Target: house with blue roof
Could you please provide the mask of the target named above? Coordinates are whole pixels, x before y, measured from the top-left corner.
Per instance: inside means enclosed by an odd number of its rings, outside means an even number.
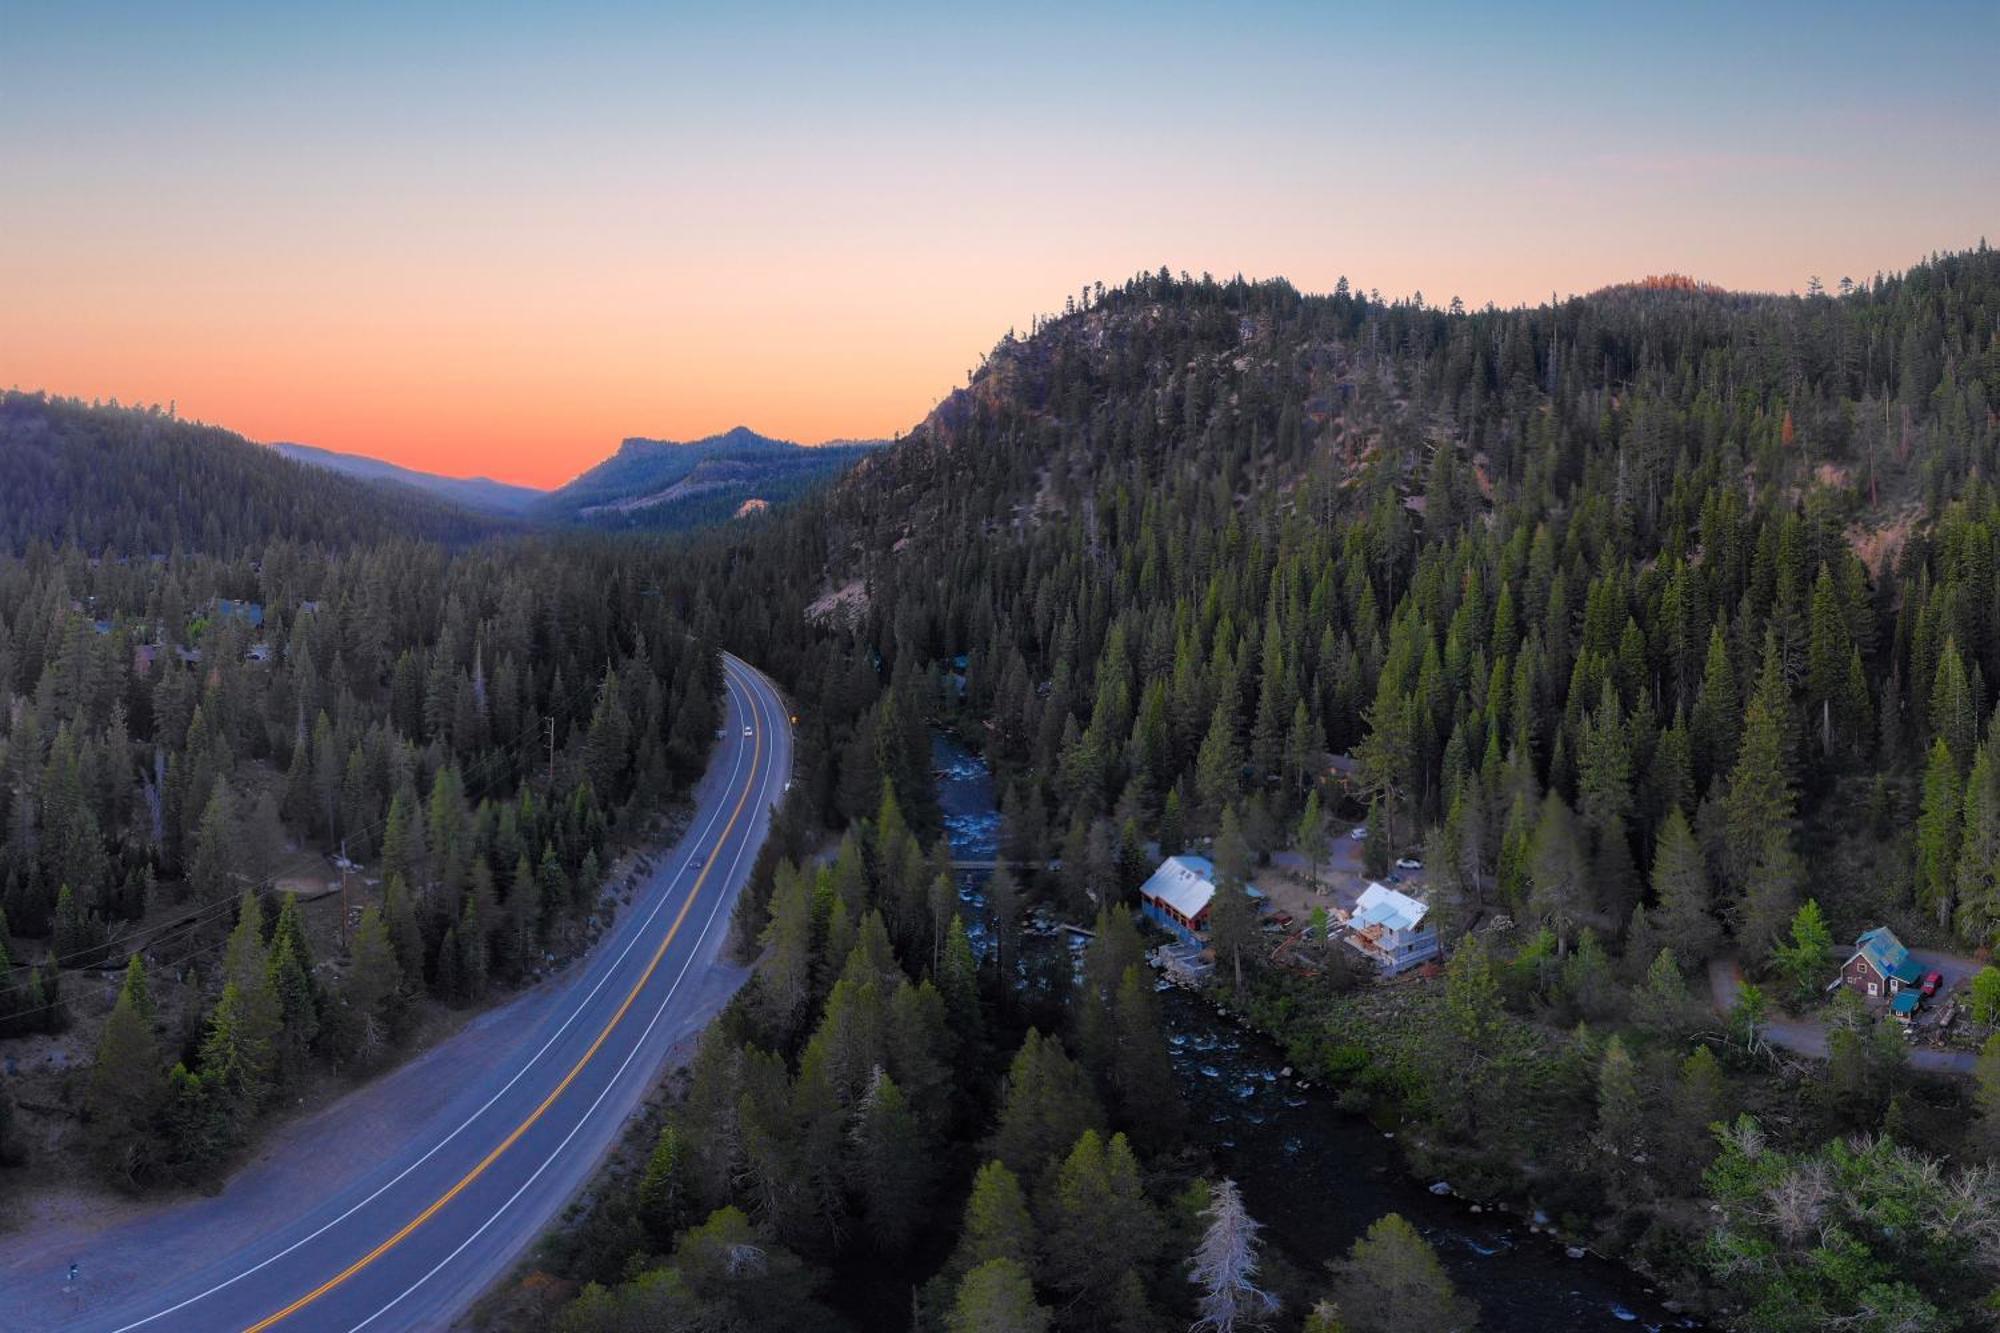
[[[1845,985],[1870,999],[1897,998],[1909,987],[1913,996],[1921,978],[1921,968],[1890,928],[1882,926],[1865,932],[1857,938],[1854,952],[1843,966],[1837,984]],[[1916,1001],[1912,998],[1908,1008],[1914,1010]]]

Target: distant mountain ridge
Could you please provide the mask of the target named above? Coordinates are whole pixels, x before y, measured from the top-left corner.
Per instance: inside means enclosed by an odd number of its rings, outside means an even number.
[[[537,499],[526,512],[541,521],[611,528],[675,529],[731,516],[755,499],[774,504],[794,497],[843,472],[881,442],[854,442],[809,446],[770,437],[740,425],[720,434],[685,442],[629,436],[612,456],[555,490]]]
[[[330,450],[298,443],[278,442],[269,445],[273,450],[295,461],[366,481],[406,486],[477,512],[512,517],[521,516],[546,493],[540,489],[497,481],[483,476],[465,478],[446,476],[412,469],[367,456]]]
[[[333,547],[405,537],[451,542],[475,540],[510,525],[411,487],[373,484],[355,476],[307,464],[218,427],[183,420],[162,410],[96,405],[43,393],[0,392],[0,510],[0,551],[21,551],[37,540],[129,556],[186,550],[228,560],[277,540]]]

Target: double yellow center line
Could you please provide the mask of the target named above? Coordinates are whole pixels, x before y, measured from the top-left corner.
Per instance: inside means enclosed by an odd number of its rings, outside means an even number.
[[[731,814],[680,909],[642,973],[609,1020],[561,1080],[520,1124],[458,1181],[403,1226],[349,1266],[283,1308],[249,1326],[245,1333],[260,1333],[330,1293],[397,1246],[477,1180],[541,1119],[596,1055],[626,1015],[656,971],[689,914],[757,783],[764,728],[754,725],[752,770]]]

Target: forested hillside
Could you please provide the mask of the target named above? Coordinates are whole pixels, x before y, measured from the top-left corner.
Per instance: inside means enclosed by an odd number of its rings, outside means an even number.
[[[721,688],[711,645],[694,638],[616,550],[575,544],[489,543],[458,549],[387,535],[414,513],[362,486],[157,417],[113,417],[14,401],[14,427],[79,486],[47,493],[86,516],[102,496],[111,526],[65,529],[106,545],[52,547],[37,537],[0,571],[0,1028],[21,1068],[10,1094],[34,1110],[0,1144],[39,1167],[87,1154],[103,1178],[123,1187],[210,1180],[250,1138],[259,1113],[327,1071],[367,1071],[444,1005],[470,1002],[543,973],[546,954],[579,944],[612,860],[703,768]],[[156,534],[173,555],[115,555],[133,532]],[[127,969],[115,1007],[97,969]],[[350,891],[340,894],[339,854],[357,864]],[[134,459],[135,475],[102,470],[112,456]]]
[[[10,391],[0,397],[0,527],[0,549],[18,553],[36,538],[58,545],[73,544],[90,554],[112,553],[138,557],[184,550],[222,557],[236,557],[276,538],[329,544],[409,535],[439,541],[463,541],[489,533],[492,521],[410,491],[383,491],[356,480],[294,462],[223,429],[184,422],[160,410],[92,406],[73,400]]]
[[[584,1328],[685,1299],[725,1214],[671,1244],[689,1203],[732,1205],[795,1250],[836,1265],[966,1210],[960,1248],[922,1309],[927,1328],[1005,1305],[1027,1322],[960,1327],[1145,1327],[1184,1298],[1160,1293],[1172,1249],[1119,1258],[1077,1234],[1068,1208],[1094,1189],[1155,1243],[1173,1201],[1101,1179],[1103,1132],[1131,1133],[1142,1166],[1176,1175],[1129,1100],[1160,1036],[1106,965],[1054,1012],[986,960],[980,1016],[947,1022],[955,1040],[880,1057],[897,1099],[861,1077],[884,1005],[954,1005],[953,897],[933,891],[928,724],[980,740],[1005,784],[1005,855],[1062,868],[992,892],[1000,928],[1037,898],[1076,919],[1128,898],[1158,849],[1218,834],[1217,950],[1250,960],[1221,995],[1290,1045],[1297,1062],[1404,1125],[1413,1165],[1557,1213],[1568,1232],[1641,1263],[1730,1322],[1760,1328],[1968,1326],[2000,1276],[1992,1145],[2000,1142],[2000,1046],[1969,1081],[1917,1080],[1896,1026],[1817,996],[1861,928],[1889,922],[1911,942],[1983,954],[2000,931],[2000,497],[1990,483],[2000,432],[2000,256],[1986,248],[1801,298],[1728,294],[1691,281],[1645,281],[1545,308],[1477,312],[1265,284],[1145,274],[1004,342],[926,423],[778,525],[705,537],[662,580],[691,617],[792,684],[804,704],[802,799],[825,822],[864,830],[830,872],[766,875],[768,952],[737,1026],[716,1033],[659,1159],[684,1208],[631,1242],[673,1264],[603,1297]],[[1351,754],[1371,867],[1419,850],[1453,956],[1445,977],[1375,994],[1265,966],[1236,901],[1251,859],[1325,841],[1335,755]],[[974,1139],[978,1152],[917,1155],[948,1174],[880,1225],[871,1184],[817,1177],[819,1144],[885,1132],[882,1116],[915,1117],[917,1142]],[[1781,1005],[1826,1022],[1831,1059],[1776,1059],[1764,1031]],[[1726,1015],[1710,1009],[1708,960],[1737,960],[1751,978]],[[1025,1234],[994,1250],[989,1211],[1011,1183]],[[938,1059],[982,1111],[923,1102]],[[1047,1054],[1051,1029],[1083,1057],[1094,1101]],[[1770,1215],[1757,1201],[1813,1194],[1823,1226]],[[1048,1130],[1033,1156],[1011,1156],[1017,1115]],[[1917,1221],[1887,1234],[1861,1220],[1885,1208]],[[1102,1264],[1085,1299],[1073,1266],[1082,1252]],[[717,1157],[711,1108],[737,1105]]]
[[[747,501],[760,501],[765,507],[794,499],[830,482],[876,446],[869,444],[840,443],[811,447],[773,439],[741,426],[722,434],[688,442],[627,438],[613,455],[528,507],[532,516],[544,522],[578,524],[613,531],[683,532],[734,516]]]
[[[485,477],[453,477],[420,471],[360,455],[329,450],[303,444],[276,442],[268,447],[293,461],[386,486],[411,489],[474,512],[517,518],[545,493],[531,488],[501,482]]]
[[[1834,295],[1796,299],[1629,287],[1539,310],[1466,314],[1348,294],[1306,298],[1286,285],[1145,277],[996,350],[976,377],[905,442],[871,459],[782,532],[740,543],[718,536],[706,558],[740,570],[717,594],[729,632],[781,662],[811,601],[821,641],[881,663],[871,687],[835,657],[819,689],[864,694],[901,681],[932,712],[962,655],[966,713],[990,723],[993,755],[1056,828],[1124,809],[1151,831],[1172,801],[1186,829],[1213,829],[1224,805],[1244,801],[1270,844],[1324,753],[1354,751],[1398,843],[1450,822],[1468,896],[1527,899],[1519,849],[1551,789],[1576,818],[1593,871],[1588,897],[1550,901],[1569,940],[1583,924],[1618,934],[1645,898],[1653,842],[1674,808],[1701,834],[1722,891],[1716,910],[1758,952],[1802,885],[1798,826],[1853,776],[1912,798],[1935,739],[1950,752],[1955,791],[1972,770],[2000,674],[1995,495],[1986,479],[2000,435],[2000,258],[1984,248]],[[1920,903],[1935,929],[1986,942],[1988,899],[1909,864],[1887,885],[1856,886],[1856,911]],[[881,746],[825,759],[816,793],[831,815],[868,813]]]
[[[1724,1322],[1760,1329],[1975,1326],[2000,1281],[2000,1037],[1948,1078],[1920,1078],[1897,1026],[1820,994],[1856,933],[1878,923],[1979,965],[2000,931],[2000,495],[2000,257],[1985,247],[1829,293],[1757,297],[1657,279],[1538,309],[1474,311],[1160,272],[1098,290],[994,353],[912,434],[770,520],[664,541],[508,542],[457,552],[407,539],[402,517],[264,507],[172,487],[132,522],[178,537],[167,560],[121,559],[47,505],[0,574],[0,685],[7,686],[4,882],[15,1030],[64,1023],[59,964],[144,953],[101,1029],[82,1142],[123,1182],[209,1175],[306,1059],[365,1063],[424,1005],[525,976],[602,872],[609,838],[694,773],[713,723],[710,643],[730,646],[786,683],[800,711],[797,786],[737,915],[754,982],[708,1034],[642,1177],[609,1186],[561,1266],[596,1286],[562,1314],[569,1327],[819,1327],[893,1306],[927,1329],[1183,1327],[1223,1294],[1254,1305],[1253,1273],[1190,1256],[1254,1252],[1238,1201],[1181,1121],[1131,895],[1159,852],[1202,844],[1217,862],[1214,998],[1284,1042],[1294,1065],[1396,1131],[1411,1164],[1635,1263]],[[1325,947],[1273,966],[1245,882],[1273,852],[1322,853],[1336,810],[1365,825],[1369,870],[1415,852],[1448,945],[1444,974],[1374,987]],[[1280,1327],[1370,1328],[1390,1273],[1433,1328],[1466,1318],[1417,1233],[1384,1218],[1328,1281],[1288,1274]],[[265,922],[255,894],[287,841],[310,860],[342,841],[383,880],[328,994],[314,990],[298,908]],[[1003,788],[1002,871],[983,891],[990,930],[976,947],[946,861],[931,768],[934,726],[982,747]],[[1095,931],[1078,970],[1026,967],[1017,942],[1031,906]],[[1768,1038],[1781,1021],[1816,1025],[1825,1055],[1786,1056]],[[1982,1036],[2000,1024],[1999,973],[1972,1017]],[[555,717],[556,780],[535,776]]]

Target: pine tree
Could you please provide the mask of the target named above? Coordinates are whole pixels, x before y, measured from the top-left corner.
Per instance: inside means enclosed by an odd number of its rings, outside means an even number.
[[[1790,941],[1773,949],[1772,960],[1775,970],[1787,981],[1798,998],[1808,999],[1823,987],[1830,967],[1833,936],[1815,899],[1808,899],[1799,908],[1791,922]]]
[[[1346,1258],[1334,1264],[1336,1304],[1348,1333],[1405,1333],[1416,1329],[1446,1333],[1470,1329],[1476,1321],[1476,1307],[1459,1296],[1432,1248],[1400,1214],[1389,1213],[1372,1224],[1365,1236],[1356,1241]]]
[[[293,938],[279,937],[269,963],[268,985],[276,1000],[280,1017],[277,1066],[282,1079],[289,1081],[301,1075],[320,1031],[319,1005],[312,979],[300,963]]]
[[[756,1003],[761,1018],[779,1046],[789,1049],[798,1037],[810,1001],[815,963],[815,905],[809,877],[788,861],[778,867],[770,899],[770,918],[760,939],[765,951],[757,964]]]
[[[1708,1045],[1696,1047],[1681,1063],[1670,1114],[1665,1123],[1668,1134],[1675,1144],[1682,1165],[1690,1172],[1704,1169],[1713,1156],[1715,1144],[1713,1126],[1727,1118],[1726,1089],[1719,1062]]]
[[[1965,786],[1961,823],[1961,837],[1954,877],[1955,927],[1959,936],[1979,947],[1988,943],[2000,932],[2000,758],[1995,755],[1996,739],[1991,736],[1979,749]]]
[[[1209,911],[1209,939],[1218,961],[1227,960],[1236,993],[1242,993],[1245,955],[1253,957],[1257,941],[1255,904],[1248,894],[1249,854],[1234,807],[1224,808],[1215,846],[1215,883]]]
[[[1964,802],[1958,787],[1958,768],[1946,739],[1942,734],[1933,741],[1923,779],[1921,809],[1916,831],[1915,893],[1918,907],[1945,926],[1951,920]]]
[[[1685,816],[1679,809],[1672,809],[1661,826],[1653,867],[1652,884],[1658,902],[1650,920],[1661,938],[1671,942],[1676,957],[1698,965],[1714,955],[1721,933],[1712,911],[1712,897],[1703,855]]]
[[[199,1054],[200,1099],[212,1130],[204,1136],[224,1153],[242,1143],[256,1112],[269,1089],[267,1072],[272,1062],[268,1039],[259,1040],[236,982],[227,982],[210,1016]]]
[[[1388,814],[1383,802],[1378,800],[1370,803],[1364,827],[1363,856],[1363,870],[1370,878],[1380,879],[1388,873],[1393,847],[1390,835]]]
[[[233,814],[233,805],[226,779],[217,778],[201,817],[187,871],[187,884],[193,900],[203,906],[224,902],[237,892],[235,847],[239,834]]]
[[[999,1161],[988,1161],[976,1172],[960,1229],[958,1244],[945,1271],[959,1276],[995,1259],[1009,1260],[1031,1275],[1035,1261],[1036,1232],[1018,1176]]]
[[[1020,969],[1021,937],[1020,929],[1024,905],[1021,885],[1009,867],[1002,863],[995,870],[987,885],[989,916],[994,945],[994,961],[1002,983],[1002,995],[1013,995]]]
[[[1037,1304],[1033,1287],[1021,1265],[1010,1259],[991,1259],[965,1275],[947,1320],[948,1333],[1044,1333],[1051,1327],[1051,1311]]]
[[[424,834],[424,822],[418,813],[415,792],[405,784],[397,788],[391,801],[380,851],[381,870],[385,878],[400,879],[405,885],[425,883],[428,870]]]
[[[2000,1023],[2000,969],[1988,964],[1973,977],[1970,1006],[1973,1019],[1977,1023],[1990,1026]]]
[[[287,892],[281,896],[278,914],[272,928],[270,946],[273,957],[284,945],[289,944],[301,970],[310,979],[315,975],[315,963],[296,894]]]
[[[1190,1328],[1221,1333],[1263,1327],[1280,1306],[1277,1298],[1254,1283],[1259,1271],[1260,1224],[1248,1215],[1235,1182],[1227,1176],[1209,1187],[1203,1236],[1190,1262],[1189,1280],[1201,1290],[1200,1316]]]
[[[670,1119],[661,1129],[640,1180],[637,1193],[638,1218],[656,1247],[664,1250],[693,1219],[693,1187],[688,1168],[686,1144],[680,1126]]]
[[[852,1188],[859,1197],[869,1240],[878,1252],[892,1255],[904,1253],[921,1218],[928,1185],[930,1149],[899,1085],[879,1067],[875,1068],[857,1106],[851,1138],[852,1154],[848,1161]]]
[[[54,956],[69,966],[83,966],[94,960],[94,956],[104,942],[104,927],[95,912],[87,912],[69,884],[63,883],[58,892],[51,940]]]
[[[153,1008],[142,958],[137,953],[130,957],[119,996],[101,1034],[86,1098],[91,1154],[106,1177],[127,1188],[139,1183],[150,1166],[154,1140],[154,1118],[159,1112],[166,1092],[160,1056],[152,1029]]]
[[[1727,773],[1736,762],[1741,711],[1736,678],[1721,624],[1711,629],[1703,677],[1690,721],[1698,782],[1704,790]]]
[[[1223,699],[1215,705],[1208,730],[1200,746],[1195,767],[1196,790],[1203,811],[1215,818],[1236,796],[1240,790],[1243,762],[1236,735],[1235,721],[1229,703]]]
[[[1643,1150],[1643,1138],[1648,1109],[1639,1084],[1637,1069],[1621,1038],[1614,1033],[1607,1041],[1599,1065],[1597,1086],[1598,1140],[1605,1151],[1620,1159],[1629,1159]]]
[[[1935,740],[1943,742],[1952,760],[1955,776],[1964,772],[1971,762],[1977,739],[1977,701],[1974,697],[1964,660],[1955,639],[1948,637],[1940,654],[1929,700],[1929,713]]]
[[[1497,1096],[1489,1069],[1499,1051],[1501,992],[1486,936],[1470,933],[1459,942],[1446,966],[1444,1020],[1436,1053],[1443,1076],[1437,1083],[1445,1105],[1454,1110],[1460,1126],[1475,1140],[1481,1132],[1486,1105]]]
[[[237,923],[226,943],[223,965],[225,984],[237,992],[241,1040],[240,1049],[247,1064],[248,1108],[255,1110],[274,1087],[280,1078],[280,1045],[285,1019],[282,998],[273,983],[270,949],[263,937],[264,913],[256,892],[246,889],[241,898]],[[200,1069],[206,1079],[210,1072],[205,1056]]]
[[[408,888],[400,876],[391,875],[387,880],[381,914],[386,935],[394,951],[396,961],[404,984],[420,989],[425,975],[425,946]]]
[[[1001,1107],[993,1142],[994,1155],[1019,1177],[1035,1181],[1073,1144],[1080,1133],[1102,1122],[1102,1112],[1086,1078],[1065,1053],[1060,1042],[1031,1028],[1011,1063],[1003,1088]]]
[[[1988,1157],[2000,1156],[2000,1032],[1987,1037],[1974,1068],[1975,1100],[1978,1116],[1975,1127],[1977,1139]]]
[[[952,1031],[957,1036],[961,1054],[968,1053],[976,1048],[981,1035],[982,1021],[978,995],[977,962],[963,918],[954,914],[947,934],[943,963],[938,980]]]
[[[1328,823],[1321,806],[1317,787],[1309,793],[1296,830],[1295,840],[1297,848],[1306,861],[1310,885],[1316,890],[1319,886],[1319,867],[1327,859],[1330,848]]]
[[[1180,1131],[1180,1098],[1168,1051],[1152,975],[1141,962],[1126,965],[1111,1004],[1115,1046],[1110,1065],[1112,1100],[1122,1123],[1150,1147],[1159,1148],[1175,1142]]]
[[[1116,1134],[1107,1142],[1093,1129],[1084,1131],[1062,1164],[1052,1187],[1042,1264],[1052,1286],[1064,1294],[1079,1319],[1087,1324],[1109,1324],[1138,1312],[1122,1308],[1130,1288],[1127,1276],[1148,1273],[1164,1238],[1160,1221],[1144,1195],[1138,1165],[1124,1135]]]
[[[350,1027],[342,1043],[348,1055],[364,1064],[372,1061],[386,1046],[395,1029],[399,998],[403,987],[403,974],[380,910],[372,905],[364,909],[352,939],[349,969],[341,991]]]
[[[1782,724],[1760,692],[1747,707],[1739,760],[1730,775],[1724,807],[1724,863],[1737,896],[1735,912],[1737,937],[1743,948],[1753,955],[1766,951],[1794,910],[1803,871],[1792,843],[1795,797],[1786,772]]]
[[[1179,787],[1169,790],[1165,801],[1158,832],[1159,850],[1164,857],[1179,854],[1185,847],[1185,820]]]
[[[1552,790],[1544,798],[1528,852],[1530,887],[1528,910],[1533,919],[1554,929],[1560,946],[1594,910],[1585,859],[1573,815],[1558,793]]]
[[[1686,983],[1675,952],[1671,947],[1661,947],[1649,966],[1644,985],[1634,1000],[1634,1019],[1643,1026],[1663,1033],[1678,1034],[1690,1025],[1691,1013]]]

